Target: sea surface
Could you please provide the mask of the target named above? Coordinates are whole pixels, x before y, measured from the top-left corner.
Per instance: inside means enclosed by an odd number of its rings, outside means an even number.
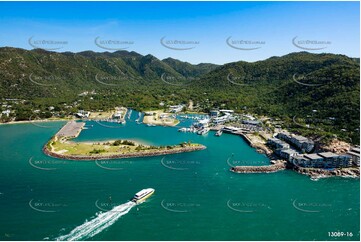
[[[252,148],[239,136],[224,133],[221,137],[214,136],[214,131],[202,136],[191,133],[181,133],[177,131],[179,127],[189,126],[191,120],[186,119],[176,127],[150,127],[135,122],[139,114],[134,111],[125,125],[90,121],[75,141],[95,141],[121,139],[133,140],[151,145],[172,145],[190,141],[204,144],[208,149],[196,152],[154,157],[96,161],[69,161],[52,158],[43,154],[42,147],[62,126],[65,122],[31,123],[0,126],[0,240],[210,240],[360,240],[360,193],[360,184],[358,179],[344,178],[330,178],[313,181],[308,177],[288,170],[269,174],[235,174],[229,171],[231,165],[269,165],[269,159]],[[134,194],[144,188],[155,188],[155,194],[142,204],[136,205],[128,201]]]

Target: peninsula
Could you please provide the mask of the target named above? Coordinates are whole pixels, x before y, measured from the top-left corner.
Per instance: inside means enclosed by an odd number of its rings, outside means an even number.
[[[133,141],[125,140],[117,140],[90,142],[77,142],[71,141],[71,139],[77,137],[80,133],[85,124],[86,123],[80,122],[70,121],[59,130],[59,131],[43,148],[44,153],[50,156],[62,159],[75,160],[89,160],[112,159],[155,156],[179,153],[196,151],[205,149],[206,147],[200,144],[189,143],[185,142],[177,145],[159,146],[153,146],[141,144]]]

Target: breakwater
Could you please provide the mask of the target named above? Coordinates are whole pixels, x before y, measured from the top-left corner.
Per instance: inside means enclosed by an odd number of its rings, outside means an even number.
[[[286,169],[286,161],[280,160],[272,160],[271,162],[272,164],[271,165],[263,166],[237,166],[231,167],[230,171],[237,173],[271,173]]]

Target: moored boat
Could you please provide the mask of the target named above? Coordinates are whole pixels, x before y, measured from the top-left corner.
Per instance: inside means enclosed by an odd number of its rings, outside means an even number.
[[[221,136],[223,132],[221,129],[219,130],[215,133],[215,136]]]
[[[197,134],[202,135],[208,134],[207,133],[211,130],[208,128],[204,128],[200,130],[197,132]]]

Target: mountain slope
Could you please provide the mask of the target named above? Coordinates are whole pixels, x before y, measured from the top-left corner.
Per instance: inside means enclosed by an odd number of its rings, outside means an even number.
[[[183,62],[176,59],[171,58],[167,58],[162,60],[162,61],[166,63],[179,73],[186,77],[199,77],[212,71],[218,67],[218,65],[207,63],[202,63],[197,65],[193,65],[187,62]]]
[[[0,49],[0,98],[17,98],[30,100],[30,106],[39,108],[60,103],[79,101],[78,94],[86,91],[95,90],[97,94],[91,99],[84,97],[77,108],[92,109],[106,109],[116,105],[130,106],[138,109],[151,108],[159,108],[159,103],[174,104],[188,102],[190,98],[203,111],[208,111],[213,108],[227,108],[277,117],[285,121],[289,129],[293,128],[306,134],[320,134],[329,136],[335,134],[346,139],[359,140],[360,78],[359,59],[333,54],[315,54],[304,52],[293,53],[279,57],[272,57],[268,59],[251,63],[240,61],[219,66],[211,64],[203,64],[195,65],[170,58],[160,60],[151,55],[144,56],[135,52],[119,51],[112,53],[107,52],[99,53],[88,51],[77,53],[59,53],[40,50],[26,50],[6,47]]]

